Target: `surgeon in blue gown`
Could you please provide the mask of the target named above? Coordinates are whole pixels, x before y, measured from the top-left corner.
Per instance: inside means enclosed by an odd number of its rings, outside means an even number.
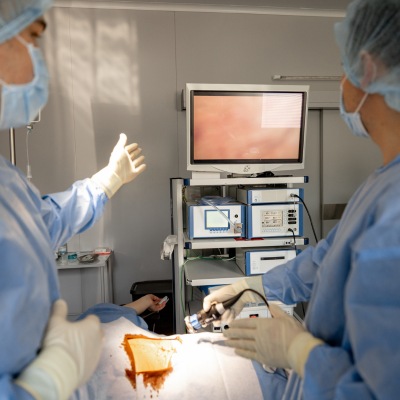
[[[351,198],[339,223],[329,234],[314,247],[309,247],[293,260],[258,277],[250,277],[223,288],[206,297],[203,306],[207,310],[212,302],[220,302],[249,287],[266,295],[268,299],[281,301],[287,304],[310,301],[303,326],[276,307],[271,306],[273,319],[236,319],[224,333],[237,353],[271,367],[291,368],[292,372],[287,383],[280,382],[283,399],[397,399],[400,394],[399,364],[400,356],[400,89],[400,2],[396,0],[355,0],[350,4],[343,22],[335,24],[335,36],[341,52],[344,74],[341,84],[341,114],[351,131],[362,140],[371,140],[381,151],[382,165],[372,173]],[[255,298],[249,294],[244,294],[239,302],[224,314],[223,319],[229,323],[240,312],[244,303]]]
[[[67,399],[77,387],[87,381],[96,367],[101,352],[102,332],[98,318],[93,315],[74,323],[66,321],[67,307],[60,297],[54,253],[58,246],[67,242],[72,236],[88,229],[100,218],[107,202],[123,184],[130,182],[145,169],[144,159],[137,144],[126,145],[127,137],[122,133],[110,157],[109,164],[90,178],[75,183],[66,192],[42,196],[20,171],[0,156],[0,356],[0,399]],[[48,95],[48,73],[37,40],[46,28],[46,22],[41,15],[51,6],[52,0],[0,0],[0,129],[17,128],[26,125],[36,117],[40,109],[46,104]]]

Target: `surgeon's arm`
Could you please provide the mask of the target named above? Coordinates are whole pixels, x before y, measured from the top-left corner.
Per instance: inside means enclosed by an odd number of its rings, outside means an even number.
[[[47,195],[42,197],[41,213],[50,235],[53,249],[55,250],[75,235],[83,232],[94,225],[102,215],[105,205],[121,186],[131,181],[145,169],[144,157],[140,156],[141,150],[134,144],[125,146],[126,136],[122,134],[110,157],[109,164],[91,178],[75,182],[67,191]]]
[[[345,292],[337,295],[345,295],[345,309],[346,323],[343,344],[318,346],[310,354],[306,364],[303,389],[304,398],[324,398],[330,394],[330,398],[379,399],[396,399],[400,391],[400,381],[398,377],[398,362],[400,356],[400,295],[398,284],[400,277],[400,246],[399,237],[393,233],[392,218],[385,225],[371,230],[359,240],[353,253],[353,262]]]
[[[310,246],[303,251],[296,257],[292,260],[286,263],[274,268],[263,275],[263,283],[264,289],[267,299],[280,301],[286,304],[293,304],[302,301],[309,301],[318,269],[322,262],[333,241],[336,234],[337,225],[330,232],[326,239],[320,240],[315,248]]]
[[[318,268],[331,244],[336,232],[336,228],[334,228],[326,239],[321,240],[315,248],[310,247],[301,253],[294,259],[273,269],[266,274],[262,275],[247,277],[230,285],[227,285],[205,297],[203,304],[204,311],[208,311],[213,303],[221,303],[233,297],[243,291],[245,291],[232,307],[224,312],[221,320],[228,325],[241,311],[246,303],[262,301],[259,295],[255,294],[255,291],[270,300],[279,300],[286,304],[293,304],[300,301],[305,301],[309,300]]]
[[[43,196],[41,204],[41,213],[43,220],[47,227],[52,245],[52,248],[55,250],[75,235],[83,232],[94,225],[98,221],[102,214],[106,203],[108,199],[103,190],[98,187],[89,179],[75,182],[69,189],[64,192]]]

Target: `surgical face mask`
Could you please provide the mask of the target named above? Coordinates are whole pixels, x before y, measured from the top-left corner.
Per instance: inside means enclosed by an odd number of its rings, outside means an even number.
[[[340,114],[342,118],[351,131],[355,136],[366,138],[371,138],[362,121],[359,112],[365,101],[369,93],[365,93],[364,97],[361,99],[360,103],[353,113],[346,112],[343,101],[343,83],[340,86]]]
[[[28,125],[35,118],[46,103],[48,98],[48,84],[49,78],[45,62],[40,49],[29,43],[19,36],[17,36],[18,40],[27,47],[33,64],[34,77],[31,82],[24,84],[8,84],[0,79],[2,87],[1,94],[0,129],[16,128]]]

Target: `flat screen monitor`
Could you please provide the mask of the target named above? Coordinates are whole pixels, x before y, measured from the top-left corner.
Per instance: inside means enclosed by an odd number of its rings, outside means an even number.
[[[295,170],[304,168],[304,162],[308,95],[309,87],[296,85],[252,85],[230,84],[203,84],[187,83],[186,88],[187,135],[187,171],[228,173],[243,175],[252,175],[266,172]]]

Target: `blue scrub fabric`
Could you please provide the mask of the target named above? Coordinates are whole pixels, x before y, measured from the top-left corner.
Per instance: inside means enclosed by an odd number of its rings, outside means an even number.
[[[397,399],[400,392],[400,381],[398,377],[400,352],[400,155],[389,164],[376,170],[356,192],[350,200],[340,221],[324,240],[320,241],[315,248],[309,247],[293,260],[266,273],[262,278],[267,298],[291,304],[301,301],[310,301],[305,322],[306,327],[314,336],[322,339],[326,343],[313,349],[306,363],[304,380],[292,373],[286,388],[284,399]]]
[[[148,330],[148,326],[144,319],[137,314],[136,310],[129,307],[121,306],[109,303],[99,303],[89,308],[82,314],[77,318],[77,321],[85,318],[90,315],[95,315],[99,318],[101,323],[107,323],[112,322],[122,317],[133,323],[134,325],[146,330]]]
[[[1,307],[0,318],[0,399],[31,399],[30,395],[13,383],[14,378],[35,358],[41,344],[53,302],[60,297],[54,253],[59,246],[65,243],[74,235],[82,232],[93,225],[102,214],[107,198],[104,192],[89,179],[77,182],[65,192],[42,197],[38,191],[25,177],[21,172],[2,157],[0,157],[0,252],[1,256],[0,271],[0,303]]]

